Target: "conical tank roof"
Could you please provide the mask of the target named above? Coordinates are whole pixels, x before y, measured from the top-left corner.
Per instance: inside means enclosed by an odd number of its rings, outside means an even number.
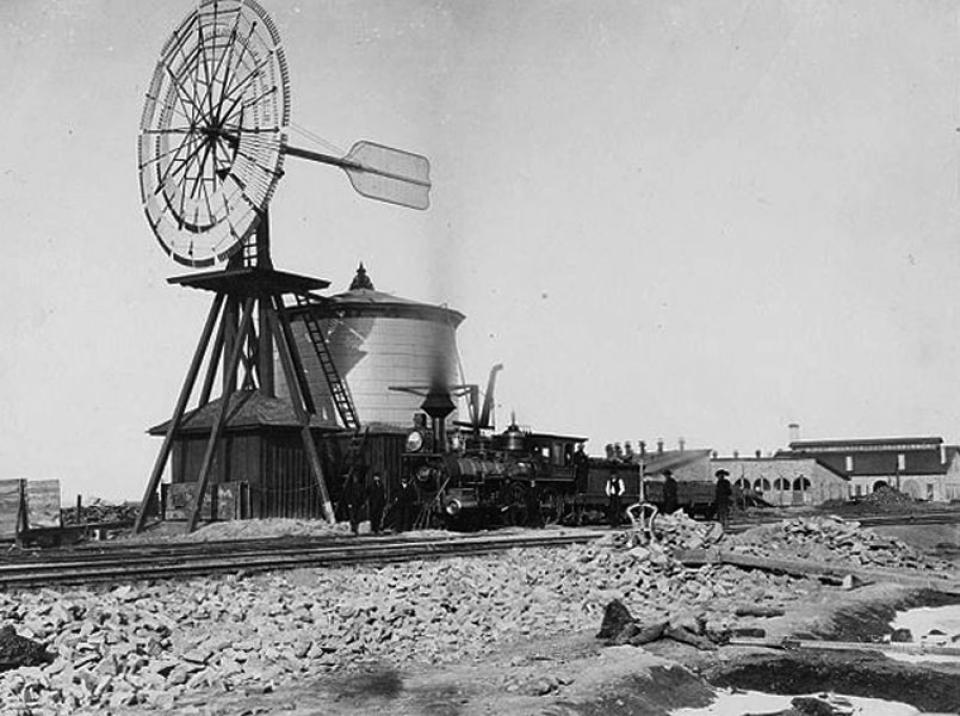
[[[416,318],[424,320],[439,320],[457,326],[466,318],[461,312],[442,305],[428,304],[400,297],[376,290],[367,270],[361,262],[351,283],[349,290],[329,297],[327,307],[318,304],[313,310],[320,315],[330,312],[340,317],[351,316],[378,316]]]

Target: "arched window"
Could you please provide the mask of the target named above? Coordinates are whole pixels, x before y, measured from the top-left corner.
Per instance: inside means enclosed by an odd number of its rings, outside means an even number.
[[[773,486],[774,490],[781,491],[785,491],[790,490],[790,480],[782,478],[778,478],[774,481]]]
[[[884,480],[879,480],[874,483],[872,487],[872,491],[875,492],[882,490],[888,489],[888,485]]]
[[[736,487],[742,490],[750,490],[750,483],[748,479],[742,477],[738,479],[735,483]]]
[[[793,491],[806,491],[810,489],[811,485],[810,481],[803,476],[800,476],[794,480],[793,485]]]
[[[754,482],[753,489],[758,492],[769,492],[771,488],[771,485],[769,480],[765,478],[759,478]]]

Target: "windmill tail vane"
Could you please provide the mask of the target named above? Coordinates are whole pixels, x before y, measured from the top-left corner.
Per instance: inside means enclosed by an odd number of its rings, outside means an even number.
[[[362,140],[355,143],[344,157],[338,157],[289,146],[283,149],[288,155],[338,166],[346,172],[355,190],[366,197],[411,208],[423,210],[429,208],[429,191],[432,185],[429,177],[430,161],[421,155],[385,146],[371,141]]]
[[[432,186],[429,176],[430,164],[426,156],[389,147],[365,139],[356,142],[345,156],[340,157],[283,144],[281,151],[287,155],[340,167],[345,171],[355,190],[363,196],[385,202],[422,210],[429,208],[429,192]],[[238,146],[241,138],[222,130],[207,130],[224,139],[232,146]]]

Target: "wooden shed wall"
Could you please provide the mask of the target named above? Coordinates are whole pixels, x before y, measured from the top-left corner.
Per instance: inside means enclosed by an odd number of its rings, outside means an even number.
[[[250,517],[322,518],[320,492],[307,461],[299,429],[266,429],[262,431],[230,435],[220,447],[209,480],[211,485],[223,482],[248,483]],[[404,434],[379,433],[367,435],[362,458],[365,483],[369,483],[375,471],[383,477],[388,499],[399,487],[401,459],[405,438]],[[351,437],[347,435],[316,433],[314,437],[331,500],[336,505],[340,498],[345,457],[350,447]],[[174,445],[172,460],[172,480],[174,484],[196,482],[206,447],[207,436],[179,436]],[[225,473],[219,469],[225,449],[229,455],[229,466]]]

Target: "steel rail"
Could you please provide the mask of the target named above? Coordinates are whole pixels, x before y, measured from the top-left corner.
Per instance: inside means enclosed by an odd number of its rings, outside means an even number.
[[[343,566],[358,564],[383,564],[440,557],[471,556],[519,548],[557,547],[590,541],[606,533],[591,531],[556,535],[414,540],[346,545],[336,545],[256,549],[244,552],[203,553],[170,551],[164,555],[148,555],[138,554],[114,555],[114,559],[71,560],[30,563],[19,562],[0,564],[0,587],[5,589],[38,587],[59,584],[80,584],[113,583],[152,579],[180,578],[242,571],[250,573],[306,567]]]

